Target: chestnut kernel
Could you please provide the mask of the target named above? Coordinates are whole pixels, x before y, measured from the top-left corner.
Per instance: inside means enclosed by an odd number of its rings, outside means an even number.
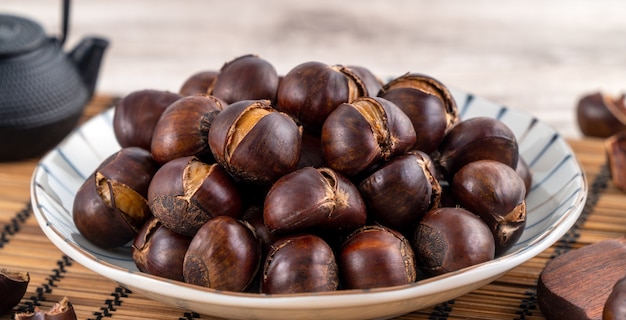
[[[414,127],[417,139],[414,148],[430,154],[435,151],[451,127],[459,121],[458,109],[455,101],[449,89],[441,82],[429,76],[422,74],[408,73],[385,84],[378,95],[392,102],[408,115]]]
[[[428,276],[436,276],[494,259],[495,249],[495,242],[491,231],[485,222],[473,213],[458,207],[446,207],[434,209],[426,213],[419,223],[415,230],[411,244],[414,251],[417,267]]]
[[[365,289],[394,286],[412,283],[417,280],[417,274],[414,254],[409,242],[402,234],[394,230],[379,225],[363,226],[349,236],[339,249],[338,260],[341,283],[345,289]]]
[[[394,104],[387,100],[375,97],[361,97],[352,102],[339,105],[328,117],[322,127],[321,138],[322,150],[326,165],[344,175],[351,177],[382,161],[387,161],[393,157],[404,153],[413,147],[416,138],[414,129],[408,117]]]
[[[412,151],[404,155],[396,157],[384,165],[362,181],[358,187],[368,207],[368,212],[376,222],[396,230],[401,230],[414,225],[431,208],[438,207],[442,190],[436,176],[435,168],[429,156],[420,151]]]
[[[321,168],[305,167],[282,177],[274,184],[266,196],[264,210],[264,221],[269,230],[273,233],[283,233],[314,230],[319,231],[351,231],[364,225],[366,221],[367,215],[365,204],[355,185],[345,177],[328,168]]]
[[[132,258],[139,270],[146,273],[178,281],[184,281],[182,268],[184,256],[191,241],[191,238],[172,231],[164,227],[158,219],[152,218],[141,228],[132,245]]]
[[[113,128],[116,139],[121,147],[129,147],[134,146],[150,150],[153,132],[159,119],[164,111],[168,107],[174,102],[182,97],[178,94],[165,91],[147,89],[145,90],[135,91],[122,98],[115,106],[113,121]]]
[[[623,94],[618,97],[612,97],[606,94],[599,92],[595,92],[583,96],[579,100],[576,106],[576,115],[579,128],[584,135],[593,137],[606,138],[621,131],[626,130],[626,95]]]
[[[154,216],[158,218],[164,226],[173,231],[187,236],[192,237],[202,225],[212,218],[223,215],[237,218],[242,215],[242,200],[238,190],[231,176],[219,164],[207,164],[195,157],[191,156],[175,159],[165,164],[155,173],[148,190],[148,203]]]
[[[73,205],[73,220],[78,230],[85,239],[101,248],[112,248],[125,244],[133,239],[146,220],[152,216],[146,197],[149,185],[158,167],[152,158],[149,151],[136,147],[128,147],[122,149],[105,159],[94,172],[83,183],[76,193]]]
[[[309,234],[287,236],[280,239],[273,244],[265,262],[262,280],[262,292],[270,294],[282,294],[333,291],[337,289],[339,282],[338,269],[332,249],[322,238]]]
[[[614,134],[605,140],[604,144],[606,156],[612,184],[619,189],[626,192],[626,130]]]
[[[206,161],[213,160],[206,158],[211,156],[210,149],[208,143],[208,134],[211,124],[216,116],[225,106],[224,102],[215,97],[206,95],[196,95],[181,98],[175,102],[163,113],[154,130],[150,149],[154,158],[158,163],[163,164],[174,159],[187,156],[196,156]]]
[[[209,144],[215,158],[232,175],[246,181],[261,184],[268,184],[272,183],[282,176],[296,169],[300,158],[302,129],[295,121],[286,114],[278,111],[272,107],[268,100],[245,100],[233,103],[216,116],[209,132]]]
[[[510,167],[500,162],[492,160],[479,160],[467,164],[456,173],[451,184],[452,190],[460,205],[478,216],[487,223],[491,230],[495,239],[496,250],[494,255],[498,256],[513,246],[521,236],[526,224],[526,206],[525,197],[526,189],[522,178]]]
[[[249,225],[245,223],[228,216],[220,216],[210,220],[201,227],[193,238],[185,255],[183,267],[183,274],[186,282],[219,290],[241,292],[245,290],[252,281],[259,268],[261,252],[260,244],[253,231]]]
[[[16,306],[24,296],[27,290],[28,285],[30,281],[30,276],[28,272],[23,272],[15,271],[3,268],[0,268],[0,298],[0,314],[6,313]]]
[[[256,55],[244,55],[224,64],[221,69],[211,88],[209,88],[209,93],[223,100],[229,104],[243,100],[259,100],[264,99],[272,101],[276,101],[276,97],[279,81],[279,77],[275,69],[272,64]]]

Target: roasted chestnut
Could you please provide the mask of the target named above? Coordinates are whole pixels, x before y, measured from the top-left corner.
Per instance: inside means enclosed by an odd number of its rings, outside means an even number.
[[[401,285],[415,282],[418,276],[415,266],[414,253],[408,240],[400,232],[378,225],[368,225],[357,230],[346,239],[339,249],[338,260],[341,285],[346,289],[365,289]]]
[[[622,278],[615,283],[612,288],[611,292],[608,297],[603,307],[602,320],[615,320],[626,319],[626,278]]]
[[[526,224],[526,207],[525,196],[526,190],[523,179],[509,166],[494,160],[481,160],[468,163],[455,174],[451,184],[452,191],[461,206],[478,216],[487,223],[493,234],[496,246],[495,255],[498,256],[513,246],[521,236]]]
[[[35,305],[34,312],[21,312],[15,314],[15,320],[43,320],[41,319],[50,320],[76,320],[77,318],[75,311],[72,305],[67,297],[64,297],[62,300],[56,303],[47,311],[43,311],[36,306]]]
[[[186,79],[179,90],[180,95],[184,96],[188,96],[202,94],[200,95],[208,94],[214,83],[219,73],[218,71],[210,70],[206,70],[195,73]]]
[[[280,238],[278,235],[271,232],[264,222],[263,211],[263,206],[252,206],[246,209],[241,219],[250,225],[254,230],[255,234],[259,240],[261,244],[262,248],[262,260],[264,260],[267,254],[271,249],[271,245]]]
[[[621,131],[626,130],[626,95],[623,94],[618,97],[612,97],[601,92],[595,92],[582,96],[579,100],[576,106],[576,115],[579,128],[584,135],[594,137],[606,138]]]
[[[135,91],[127,95],[117,102],[114,110],[113,125],[113,130],[116,138],[121,147],[127,147],[134,146],[150,150],[153,132],[160,117],[167,107],[183,96],[171,92],[149,89],[144,90]]]
[[[517,141],[515,135],[508,126],[498,119],[487,117],[476,117],[459,122],[451,128],[438,148],[439,156],[437,160],[449,178],[453,176],[455,172],[468,163],[477,160],[496,160],[508,165],[515,170],[517,165],[519,154]]]
[[[182,268],[184,256],[191,241],[191,238],[172,231],[164,227],[160,221],[155,218],[151,218],[140,230],[133,243],[132,248],[132,258],[139,270],[146,273],[178,281],[184,281]]]
[[[272,245],[265,262],[262,279],[262,292],[269,294],[283,294],[313,292],[335,291],[339,283],[338,268],[333,251],[329,245],[320,237],[309,234],[300,234],[285,237],[278,240]]]
[[[377,96],[384,84],[384,82],[369,69],[362,66],[350,65],[346,67],[353,73],[362,81],[365,86],[366,90],[366,96],[374,97]]]
[[[396,157],[378,169],[360,183],[358,187],[368,207],[368,212],[376,222],[396,230],[402,230],[413,225],[429,210],[439,205],[442,190],[436,175],[434,166],[429,156],[422,151],[412,151],[406,154]]]
[[[94,172],[83,183],[76,193],[73,205],[72,215],[75,226],[83,237],[97,246],[104,248],[113,248],[125,244],[133,239],[146,220],[152,216],[146,197],[149,185],[158,167],[147,150],[136,147],[128,147],[122,149],[105,159]]]
[[[359,97],[367,96],[367,89],[365,85],[355,72],[345,66],[335,65],[331,66],[320,62],[311,61],[300,64],[289,71],[283,78],[278,88],[277,101],[277,109],[290,115],[295,118],[309,130],[313,132],[319,132],[328,115],[338,106],[343,103],[348,103]]]
[[[605,140],[604,143],[605,151],[612,184],[619,189],[626,192],[626,130],[614,134]]]
[[[338,106],[328,117],[322,126],[321,137],[322,151],[326,165],[344,175],[351,177],[376,164],[381,161],[387,161],[393,157],[404,153],[414,146],[416,138],[414,128],[406,114],[392,103],[385,99],[374,97],[361,97],[349,103],[344,103]]]
[[[283,233],[315,230],[320,231],[351,231],[364,225],[367,217],[366,207],[356,187],[345,177],[328,168],[321,168],[305,167],[282,177],[272,186],[265,199],[264,212],[264,221],[269,230],[273,233]]]
[[[195,157],[190,156],[176,159],[166,163],[155,173],[147,193],[148,203],[154,216],[158,218],[164,226],[173,231],[186,236],[192,237],[202,225],[212,218],[223,215],[239,218],[243,213],[241,196],[231,176],[219,164],[207,164]]]
[[[409,116],[416,132],[417,139],[414,148],[430,154],[435,151],[451,127],[459,121],[458,109],[455,101],[449,89],[441,82],[427,75],[412,73],[408,73],[385,84],[378,95],[392,102]]]
[[[163,113],[154,130],[150,149],[154,158],[158,163],[163,164],[174,159],[187,156],[196,156],[206,161],[213,160],[210,158],[211,154],[208,142],[208,133],[212,123],[217,114],[225,107],[225,103],[216,97],[205,95],[196,95],[181,98],[175,102]]]
[[[261,249],[259,242],[250,226],[238,220],[228,216],[220,216],[210,220],[201,227],[193,238],[185,255],[183,267],[183,274],[186,282],[219,290],[240,292],[245,290],[252,281],[259,268],[260,263]]]
[[[428,276],[434,276],[457,270],[494,259],[495,251],[495,242],[491,231],[485,222],[474,214],[462,208],[456,207],[445,207],[431,210],[425,214],[416,227],[411,243],[415,255],[417,268]]]
[[[0,268],[0,298],[0,314],[6,313],[17,305],[25,295],[30,280],[30,276],[28,272],[15,271],[3,268]]]
[[[295,121],[286,114],[278,111],[272,107],[269,100],[242,100],[230,105],[215,117],[208,136],[210,148],[216,160],[233,175],[246,181],[262,184],[268,184],[272,183],[282,176],[296,169],[300,158],[302,129]]]
[[[275,69],[272,64],[256,55],[244,55],[224,64],[220,70],[218,75],[211,88],[209,88],[209,93],[223,100],[229,104],[243,100],[265,100],[276,101],[276,97],[279,81],[279,77]]]
[[[515,170],[522,179],[524,181],[525,189],[525,196],[527,196],[530,191],[532,184],[532,180],[533,176],[528,164],[527,163],[520,155],[518,158],[518,162],[516,167]]]

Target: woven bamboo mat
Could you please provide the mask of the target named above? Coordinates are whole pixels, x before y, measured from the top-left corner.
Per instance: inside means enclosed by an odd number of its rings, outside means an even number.
[[[153,301],[130,291],[74,262],[60,251],[48,240],[40,229],[32,213],[29,202],[29,185],[32,172],[37,163],[37,159],[21,162],[0,164],[0,266],[29,271],[31,279],[27,293],[14,311],[29,310],[36,306],[46,310],[66,295],[73,304],[79,319],[99,319],[103,318],[124,319],[217,319]],[[587,174],[590,187],[588,202],[578,222],[561,240],[536,257],[514,269],[496,281],[461,297],[424,310],[417,311],[398,318],[406,320],[413,319],[544,319],[537,305],[535,288],[538,276],[548,261],[560,254],[601,240],[620,237],[626,232],[626,195],[611,186],[606,166],[601,140],[569,140]],[[112,105],[114,99],[100,96],[95,98],[85,112],[85,119]],[[10,319],[12,314],[4,314],[0,319]]]

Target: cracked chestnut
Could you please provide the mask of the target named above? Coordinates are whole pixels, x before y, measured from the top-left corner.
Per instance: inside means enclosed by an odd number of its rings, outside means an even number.
[[[72,215],[75,226],[83,237],[92,243],[103,248],[114,248],[133,240],[142,226],[152,215],[147,200],[148,188],[153,176],[158,168],[149,151],[136,147],[126,147],[106,158],[99,166],[83,183],[76,193],[73,205]]]
[[[626,131],[621,131],[605,139],[604,144],[606,158],[612,184],[617,188],[625,192],[626,192]]]
[[[193,238],[186,253],[183,264],[183,274],[186,282],[219,290],[240,292],[245,290],[253,280],[260,266],[261,246],[252,229],[248,224],[228,216],[220,216],[210,220],[201,227]]]
[[[149,206],[154,216],[158,218],[164,226],[173,231],[189,237],[193,236],[202,225],[212,218],[223,215],[238,218],[243,214],[242,199],[233,179],[219,164],[208,164],[192,156],[175,159],[166,163],[155,173],[149,188],[147,197]]]
[[[16,306],[24,296],[27,290],[28,285],[30,281],[30,276],[28,272],[15,271],[3,268],[0,268],[0,298],[0,314],[6,313]]]
[[[322,127],[321,135],[322,153],[327,166],[348,177],[354,176],[382,161],[388,161],[393,157],[404,153],[413,147],[416,139],[415,131],[411,122],[406,114],[390,101],[376,97],[361,97],[349,103],[344,103],[338,106],[328,117]]]
[[[68,298],[64,297],[62,300],[56,303],[47,311],[43,311],[38,307],[36,305],[33,312],[27,312],[17,313],[15,316],[15,320],[43,320],[41,319],[50,320],[76,320],[77,318],[74,308]]]
[[[310,234],[300,234],[287,236],[276,241],[271,247],[264,264],[261,292],[269,294],[283,294],[333,291],[337,289],[339,283],[338,268],[333,251],[329,245],[320,237]]]

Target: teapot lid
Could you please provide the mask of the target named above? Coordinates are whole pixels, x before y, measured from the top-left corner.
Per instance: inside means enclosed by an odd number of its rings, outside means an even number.
[[[6,15],[0,14],[0,57],[5,57],[20,54],[38,48],[46,39],[45,33],[42,27],[34,21],[19,17],[10,15]]]

